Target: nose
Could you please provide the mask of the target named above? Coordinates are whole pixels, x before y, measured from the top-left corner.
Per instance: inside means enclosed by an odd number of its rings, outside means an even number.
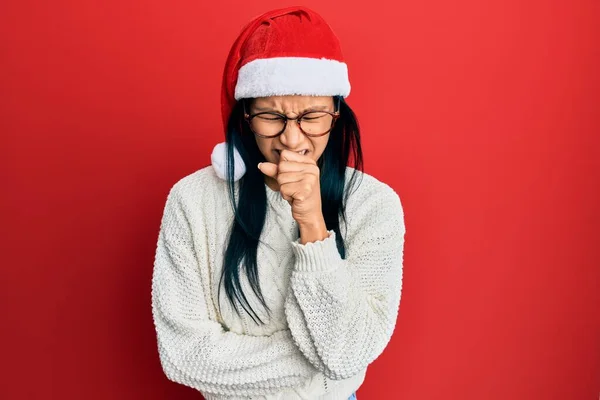
[[[297,120],[288,120],[287,125],[283,133],[279,137],[282,144],[288,148],[293,149],[298,148],[304,139],[304,135],[300,129]]]

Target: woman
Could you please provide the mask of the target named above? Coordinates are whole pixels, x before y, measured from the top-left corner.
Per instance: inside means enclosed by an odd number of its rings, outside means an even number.
[[[168,379],[199,390],[206,399],[352,399],[365,377],[367,366],[384,351],[394,329],[401,295],[404,225],[401,203],[396,193],[388,186],[361,171],[362,157],[357,119],[344,100],[351,90],[337,37],[319,15],[303,6],[270,11],[249,22],[233,45],[223,75],[222,112],[227,141],[214,148],[212,164],[181,179],[170,189],[160,228],[153,275],[152,302],[161,364]],[[355,168],[347,166],[351,158]]]

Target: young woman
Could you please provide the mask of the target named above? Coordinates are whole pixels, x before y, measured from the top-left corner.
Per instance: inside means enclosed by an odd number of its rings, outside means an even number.
[[[344,99],[350,92],[348,74],[336,36],[324,20],[313,11],[301,6],[267,12],[248,23],[232,47],[223,75],[222,111],[227,141],[215,147],[211,165],[180,179],[171,189],[166,202],[157,245],[152,287],[152,305],[161,364],[168,379],[199,390],[206,399],[320,399],[341,400],[352,399],[365,378],[367,366],[383,352],[394,330],[401,294],[404,233],[403,213],[399,197],[390,187],[363,172],[359,128],[354,114]]]

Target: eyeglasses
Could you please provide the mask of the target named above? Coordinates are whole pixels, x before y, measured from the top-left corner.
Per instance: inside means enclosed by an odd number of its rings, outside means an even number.
[[[335,112],[324,111],[308,110],[293,118],[289,118],[284,114],[272,111],[253,114],[246,113],[246,104],[244,101],[244,118],[248,123],[251,130],[257,136],[265,138],[273,138],[282,134],[285,130],[289,120],[296,120],[299,128],[306,136],[313,137],[320,137],[329,133],[333,128],[336,120],[340,117],[339,108],[339,96]]]

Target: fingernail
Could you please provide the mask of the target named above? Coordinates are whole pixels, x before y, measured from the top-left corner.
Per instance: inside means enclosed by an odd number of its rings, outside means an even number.
[[[261,167],[261,164],[263,163],[258,163],[258,169],[262,168]]]

